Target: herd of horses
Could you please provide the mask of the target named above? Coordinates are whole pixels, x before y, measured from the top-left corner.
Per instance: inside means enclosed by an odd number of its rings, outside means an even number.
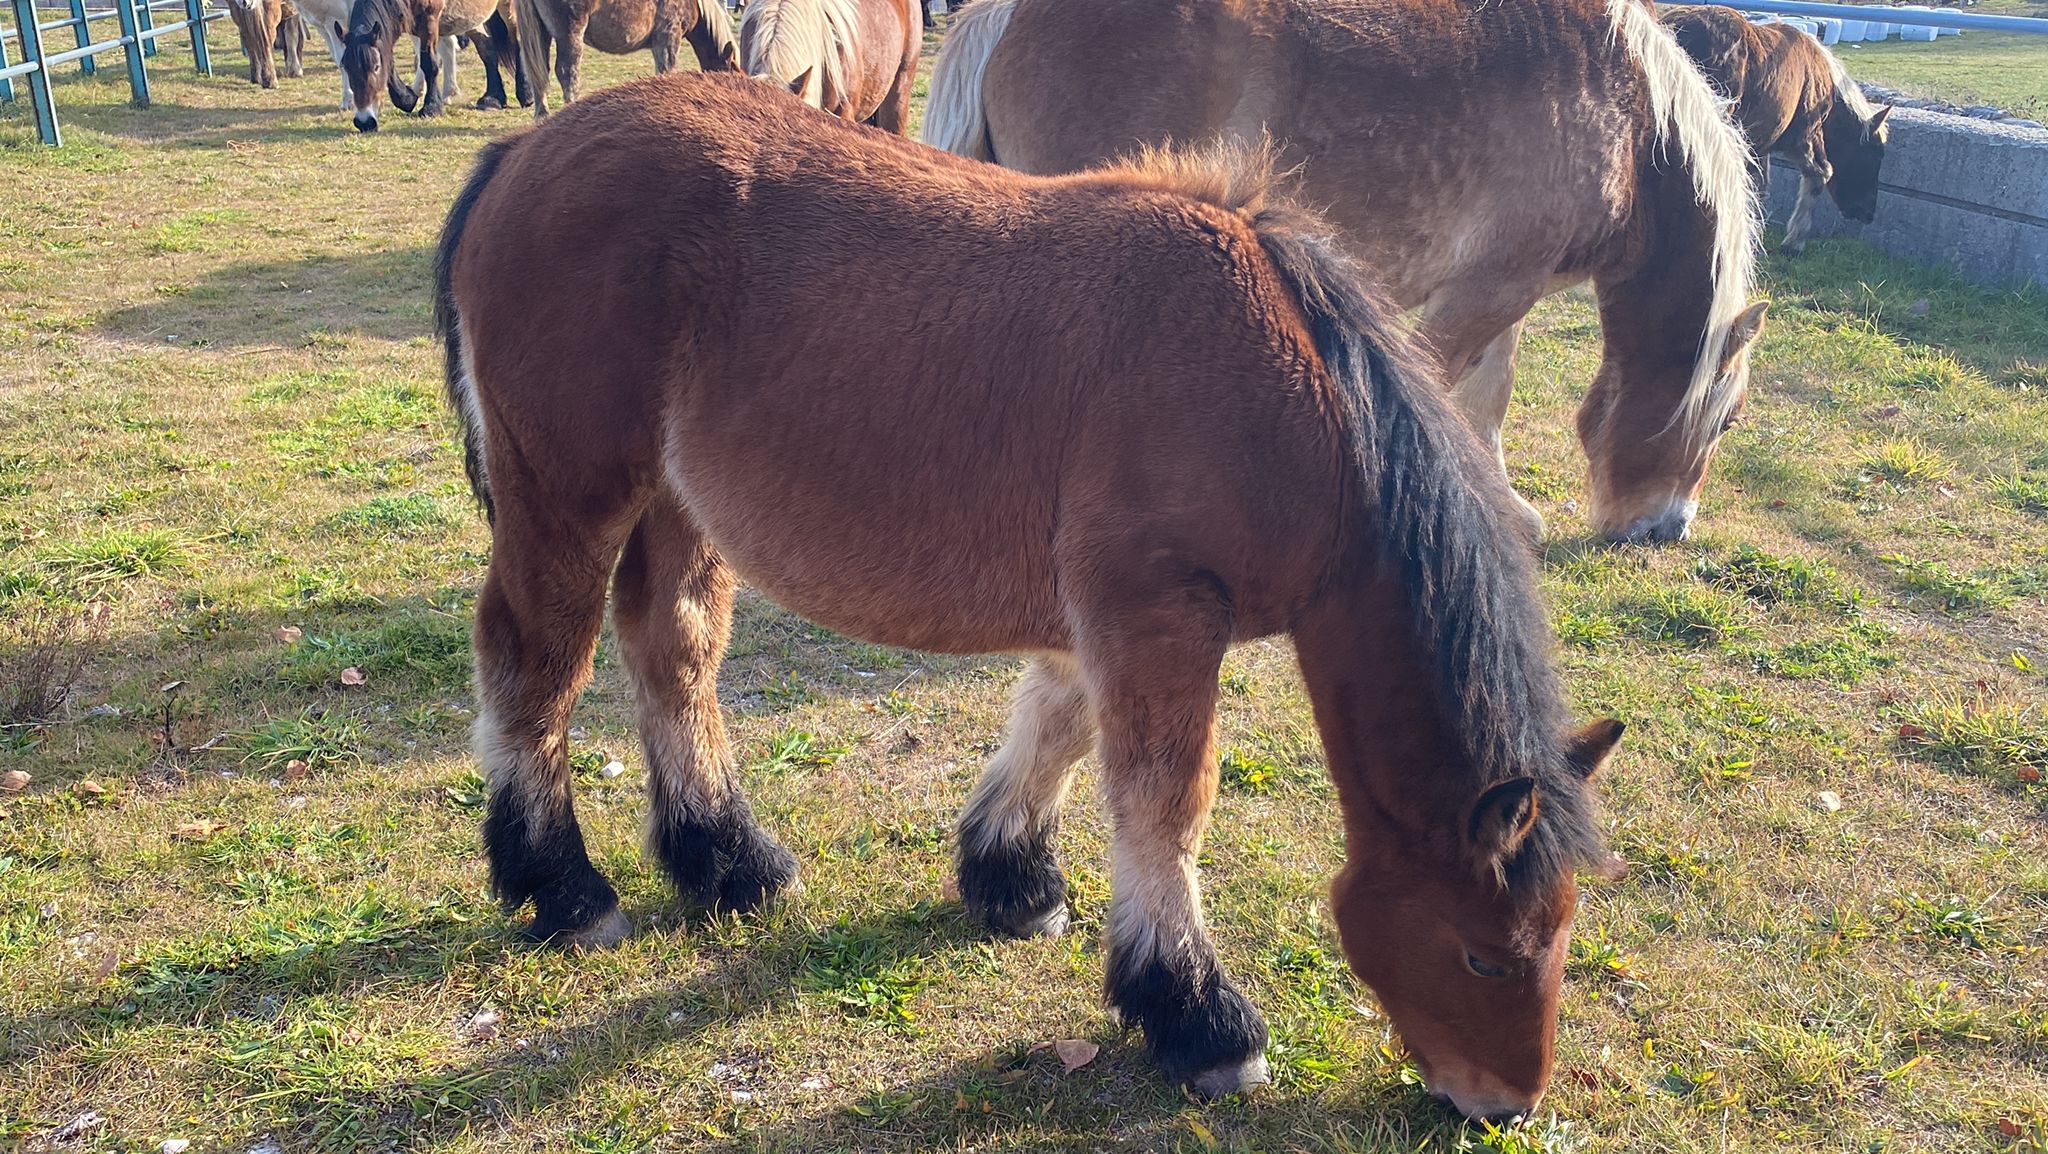
[[[1078,760],[1094,751],[1114,826],[1104,992],[1170,1078],[1213,1096],[1265,1081],[1266,1023],[1222,966],[1203,925],[1196,864],[1218,781],[1214,732],[1220,662],[1235,642],[1291,635],[1339,801],[1347,853],[1330,904],[1346,957],[1397,1027],[1431,1091],[1474,1119],[1525,1115],[1546,1091],[1579,871],[1612,877],[1590,782],[1622,736],[1621,722],[1569,723],[1532,558],[1542,519],[1507,483],[1500,445],[1523,318],[1548,293],[1592,283],[1604,350],[1579,415],[1593,529],[1611,541],[1667,542],[1687,535],[1719,440],[1742,413],[1765,308],[1752,288],[1765,157],[1785,155],[1803,177],[1788,248],[1800,247],[1822,188],[1852,217],[1872,212],[1889,110],[1872,107],[1812,37],[1708,8],[1658,12],[1633,0],[975,0],[950,22],[918,144],[903,137],[923,24],[907,0],[752,0],[736,34],[717,0],[353,0],[344,16],[294,1],[329,34],[360,127],[383,85],[401,107],[396,38],[416,36],[427,112],[447,99],[443,37],[477,34],[522,70],[539,125],[486,146],[448,216],[435,265],[436,318],[472,486],[491,522],[493,551],[476,612],[477,754],[490,787],[483,839],[495,892],[545,941],[597,948],[631,933],[613,887],[591,863],[573,808],[567,733],[608,605],[634,687],[651,793],[649,848],[688,901],[746,912],[792,889],[798,862],[752,815],[723,726],[716,686],[739,581],[847,636],[915,649],[1028,655],[1003,740],[958,823],[958,889],[971,916],[1002,935],[1059,934],[1068,920],[1056,834]],[[577,99],[580,52],[650,50],[665,73],[688,39],[704,75],[657,76]],[[253,60],[278,37],[269,16],[243,24]],[[548,117],[549,47],[566,106]]]

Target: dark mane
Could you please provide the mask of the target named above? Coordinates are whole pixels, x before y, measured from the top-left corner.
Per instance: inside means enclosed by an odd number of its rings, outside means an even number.
[[[1551,633],[1539,594],[1529,543],[1504,514],[1510,498],[1499,472],[1442,397],[1432,373],[1324,224],[1299,209],[1278,205],[1260,209],[1250,219],[1266,253],[1295,291],[1342,407],[1353,460],[1376,532],[1379,564],[1407,589],[1418,635],[1434,655],[1439,700],[1449,729],[1460,736],[1477,789],[1524,774],[1537,778],[1541,800],[1536,827],[1506,871],[1509,885],[1543,884],[1593,859],[1602,850],[1586,782],[1563,756],[1568,711],[1550,661]]]
[[[449,403],[461,426],[465,472],[473,494],[487,519],[494,519],[494,508],[483,456],[483,431],[475,424],[474,383],[467,378],[453,289],[453,266],[471,210],[500,165],[521,137],[514,135],[487,143],[478,153],[472,171],[450,209],[437,248],[434,272],[434,325],[445,351],[445,381]],[[358,6],[380,0],[357,0]]]
[[[410,27],[410,9],[398,0],[351,0],[347,33],[354,35],[365,33],[373,20],[381,21],[383,32],[387,41],[396,39],[399,34]]]

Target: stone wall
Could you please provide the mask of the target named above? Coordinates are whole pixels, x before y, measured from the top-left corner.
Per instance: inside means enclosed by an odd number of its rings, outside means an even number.
[[[1826,199],[1816,215],[1816,234],[1858,237],[1895,256],[1947,268],[1974,283],[1998,288],[2029,283],[2048,289],[2048,129],[1901,107],[1889,117],[1890,133],[1875,221],[1868,225],[1843,220]],[[1771,221],[1782,223],[1792,208],[1799,179],[1789,167],[1775,160],[1766,205]]]

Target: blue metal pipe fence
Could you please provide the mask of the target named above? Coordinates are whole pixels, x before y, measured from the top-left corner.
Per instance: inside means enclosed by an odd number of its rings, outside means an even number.
[[[1928,27],[2009,32],[2048,35],[2048,19],[1975,13],[1929,8],[1899,8],[1883,5],[1864,5],[1817,2],[1813,0],[1726,0],[1725,6],[1745,11]],[[1721,3],[1725,0],[1665,0],[1676,4]]]
[[[88,12],[82,0],[68,0],[69,16],[42,20],[34,0],[6,0],[14,27],[0,26],[0,101],[11,102],[17,98],[15,78],[25,80],[39,139],[53,147],[63,143],[50,83],[53,68],[77,60],[84,75],[96,74],[96,57],[119,50],[123,55],[133,104],[147,108],[150,96],[146,59],[157,54],[157,40],[182,31],[189,35],[195,69],[202,75],[212,75],[205,23],[223,16],[225,12],[204,10],[205,0],[112,0],[112,8]],[[43,34],[71,29],[77,46],[60,52],[46,52]],[[119,35],[98,40],[93,21],[116,20]],[[158,11],[182,17],[160,25],[156,19]],[[13,40],[19,60],[10,64],[9,41]]]

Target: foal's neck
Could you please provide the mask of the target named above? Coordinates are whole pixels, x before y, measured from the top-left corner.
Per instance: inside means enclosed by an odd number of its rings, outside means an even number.
[[[1638,185],[1635,210],[1617,256],[1596,279],[1603,341],[1610,356],[1618,354],[1639,365],[1650,366],[1665,362],[1689,368],[1705,335],[1714,297],[1715,220],[1697,198],[1690,173],[1676,164],[1645,170]],[[1683,389],[1688,375],[1660,375]]]
[[[1441,710],[1434,657],[1418,641],[1407,597],[1393,581],[1376,581],[1326,596],[1296,621],[1294,641],[1332,780],[1338,792],[1348,838],[1366,837],[1389,822],[1410,831],[1450,828],[1443,818],[1480,785],[1467,779],[1468,763]]]

